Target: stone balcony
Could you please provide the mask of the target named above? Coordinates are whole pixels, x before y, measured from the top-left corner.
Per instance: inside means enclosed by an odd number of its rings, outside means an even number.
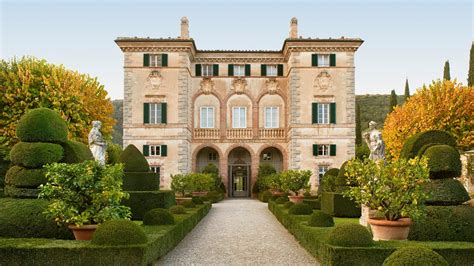
[[[253,128],[242,128],[238,129],[225,129],[225,138],[228,139],[284,139],[286,136],[285,129],[283,128],[268,129],[262,128],[259,129],[257,135],[255,136]],[[221,139],[221,129],[193,128],[193,138],[196,139],[207,139],[205,140]]]
[[[220,129],[196,128],[194,128],[193,133],[194,140],[195,139],[219,139],[220,137]]]

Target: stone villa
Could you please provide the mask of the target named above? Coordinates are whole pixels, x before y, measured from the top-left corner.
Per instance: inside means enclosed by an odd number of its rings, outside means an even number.
[[[199,50],[189,34],[189,21],[184,16],[181,20],[181,35],[176,38],[139,38],[119,37],[115,41],[124,54],[124,146],[132,144],[142,150],[154,171],[160,171],[161,187],[169,187],[171,180],[170,175],[182,172],[199,171],[209,163],[217,164],[230,197],[247,197],[251,195],[251,188],[256,179],[259,163],[271,163],[277,170],[294,169],[312,169],[311,183],[313,190],[319,185],[319,177],[329,168],[338,167],[355,154],[355,53],[363,41],[358,39],[340,37],[336,39],[301,38],[298,34],[297,18],[291,19],[289,36],[283,43],[281,50],[257,50],[253,51],[229,50]]]

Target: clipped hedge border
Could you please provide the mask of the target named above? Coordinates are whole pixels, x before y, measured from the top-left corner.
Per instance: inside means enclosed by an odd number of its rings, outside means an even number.
[[[361,207],[357,206],[355,202],[348,198],[344,197],[341,193],[333,192],[323,192],[321,195],[320,206],[322,211],[332,216],[339,217],[344,217],[357,218],[361,216]]]
[[[124,172],[123,183],[122,187],[124,191],[158,191],[160,187],[160,180],[159,173],[149,172]]]
[[[161,191],[127,191],[131,197],[122,201],[122,204],[131,208],[132,214],[132,220],[142,220],[146,212],[152,209],[158,208],[162,208],[167,209],[172,206],[176,204],[175,196],[173,191],[168,191],[165,190]]]
[[[303,199],[303,203],[305,203],[311,206],[312,206],[312,208],[316,210],[320,210],[321,208],[321,203],[319,199]]]

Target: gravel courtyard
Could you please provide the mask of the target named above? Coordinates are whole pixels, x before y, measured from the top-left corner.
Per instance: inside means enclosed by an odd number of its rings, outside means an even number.
[[[231,199],[214,204],[208,215],[179,243],[177,247],[156,263],[159,265],[225,265],[317,265],[318,263],[307,251],[300,246],[294,238],[276,219],[267,208],[267,204],[252,199]]]

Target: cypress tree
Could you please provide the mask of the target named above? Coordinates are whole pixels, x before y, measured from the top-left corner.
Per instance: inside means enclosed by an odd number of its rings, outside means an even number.
[[[362,133],[361,126],[360,109],[360,105],[358,104],[356,104],[356,141],[356,145],[358,145],[362,144]]]
[[[449,61],[448,59],[445,63],[444,68],[443,79],[446,80],[451,80],[450,72],[450,68]]]
[[[405,102],[407,101],[410,96],[409,86],[408,79],[406,79],[405,88],[404,96],[405,98]]]
[[[393,110],[397,105],[397,96],[394,89],[393,91],[392,89],[390,97],[390,106],[389,113],[393,111]]]
[[[468,86],[474,86],[474,42],[472,42],[470,52],[469,70],[468,73]]]

